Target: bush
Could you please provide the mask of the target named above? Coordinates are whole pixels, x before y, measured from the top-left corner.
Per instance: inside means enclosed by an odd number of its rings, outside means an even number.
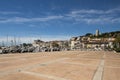
[[[115,50],[116,52],[120,52],[120,48],[116,48]]]

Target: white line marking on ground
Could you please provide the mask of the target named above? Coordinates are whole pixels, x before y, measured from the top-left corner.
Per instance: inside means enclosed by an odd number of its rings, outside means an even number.
[[[47,57],[49,56],[44,56],[42,57],[29,58],[17,58],[15,59],[20,59],[15,61],[14,57],[13,60],[12,60],[4,61],[0,62],[0,64],[3,63],[10,63],[10,61],[13,62],[14,60],[14,64],[15,63],[22,61],[28,61],[30,58],[30,60],[33,59],[41,59]]]
[[[21,72],[23,73],[35,76],[42,77],[54,80],[69,80],[64,78],[53,76],[44,74],[32,72],[24,71]]]
[[[62,59],[58,59],[49,61],[42,63],[41,63],[27,67],[26,67],[23,69],[21,70],[27,70],[41,66],[42,66],[54,63],[64,60],[68,59],[70,58],[60,58]]]
[[[104,60],[102,60],[95,74],[93,78],[93,80],[102,80],[102,76],[104,64]]]
[[[104,66],[107,68],[120,68],[120,67],[114,66]]]
[[[87,66],[85,67],[90,66],[98,66],[96,65],[86,64],[80,63],[68,62],[61,62],[61,63],[74,65],[78,65]]]
[[[38,63],[30,66],[18,68],[4,71],[0,71],[0,76],[13,73],[22,71],[23,70],[27,70],[35,68],[41,66],[50,64],[61,61],[66,59],[70,59],[68,58],[62,58],[54,60],[53,60],[42,63]]]
[[[63,59],[58,59],[50,61],[43,63],[44,64],[48,64],[46,65],[57,62],[68,59],[70,58],[61,58]]]
[[[104,54],[99,66],[98,67],[98,68],[93,78],[93,80],[102,80],[102,76],[104,68],[104,62],[105,54]]]
[[[98,59],[93,59],[95,58],[91,59],[87,57],[80,57],[78,58],[71,58],[71,60],[78,60],[76,59],[83,60],[100,60]]]

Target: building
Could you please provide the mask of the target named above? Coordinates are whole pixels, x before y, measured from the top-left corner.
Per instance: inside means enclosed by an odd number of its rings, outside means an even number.
[[[78,37],[72,37],[70,40],[71,46],[70,44],[71,50],[76,49],[100,49],[113,48],[113,43],[115,40],[116,39],[112,37],[108,38],[100,37],[102,38],[96,38],[98,37],[92,38],[88,36],[82,36]],[[94,35],[99,36],[99,30],[96,30],[96,34]]]
[[[37,47],[43,50],[44,49],[50,49],[52,51],[54,49],[64,50],[68,49],[69,45],[69,41],[65,40],[64,41],[62,40],[57,40],[53,41],[45,42],[41,40],[34,40],[33,44],[31,44],[35,47]]]

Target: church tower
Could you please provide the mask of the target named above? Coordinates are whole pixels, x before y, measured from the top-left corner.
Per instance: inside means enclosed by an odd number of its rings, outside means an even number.
[[[96,36],[99,36],[99,30],[96,30]]]

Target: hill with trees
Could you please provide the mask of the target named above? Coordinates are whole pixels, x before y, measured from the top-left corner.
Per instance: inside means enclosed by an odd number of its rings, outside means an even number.
[[[88,37],[93,38],[118,38],[116,37],[120,36],[120,31],[113,31],[115,32],[110,32],[102,33],[97,36],[96,35],[91,33],[88,33],[84,36]]]
[[[85,37],[96,38],[115,38],[114,45],[114,49],[116,52],[120,52],[120,31],[113,31],[115,32],[110,32],[102,33],[97,36],[95,34],[89,33],[86,34]]]

